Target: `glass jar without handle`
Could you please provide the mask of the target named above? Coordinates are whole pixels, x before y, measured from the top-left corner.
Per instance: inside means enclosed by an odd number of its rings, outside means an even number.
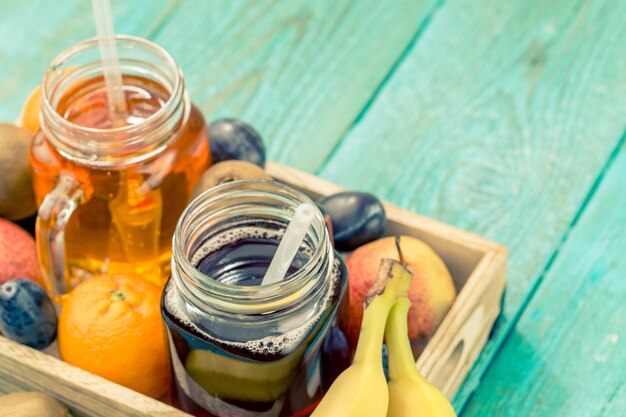
[[[320,380],[320,347],[333,323],[346,287],[347,271],[341,257],[333,250],[322,214],[317,209],[302,243],[283,280],[267,285],[260,284],[288,224],[300,204],[313,202],[302,193],[278,182],[252,180],[229,183],[212,188],[193,201],[180,218],[173,240],[172,274],[162,298],[162,313],[168,326],[175,379],[174,399],[177,406],[198,416],[276,417],[297,415],[304,416],[321,397]]]

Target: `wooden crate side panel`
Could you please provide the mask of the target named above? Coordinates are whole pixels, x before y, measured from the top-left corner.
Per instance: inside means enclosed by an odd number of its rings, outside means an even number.
[[[506,280],[506,268],[507,252],[505,247],[500,250],[487,253],[473,272],[460,292],[455,302],[417,362],[417,366],[425,377],[440,389],[448,398],[452,398],[464,380],[486,342],[495,321],[500,314],[501,300]]]
[[[0,393],[7,393],[17,391],[30,391],[34,390],[50,394],[65,404],[76,416],[118,417],[189,417],[189,415],[165,404],[70,365],[49,355],[16,343],[0,335]]]

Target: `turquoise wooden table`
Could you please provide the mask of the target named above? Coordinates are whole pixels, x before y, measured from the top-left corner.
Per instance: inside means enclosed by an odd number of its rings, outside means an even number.
[[[461,227],[510,246],[509,277],[504,311],[489,342],[453,403],[461,416],[626,416],[626,2],[617,0],[509,0],[398,0],[383,2],[377,0],[181,1],[112,1],[118,32],[148,37],[168,49],[183,68],[192,97],[210,119],[238,116],[257,126],[268,144],[270,158],[317,174],[350,188],[369,191],[398,205]],[[55,54],[94,33],[89,2],[83,0],[0,2],[0,119],[11,121]]]

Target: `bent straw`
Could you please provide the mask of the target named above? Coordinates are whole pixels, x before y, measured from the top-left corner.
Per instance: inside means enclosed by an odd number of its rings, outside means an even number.
[[[314,217],[315,213],[314,207],[311,204],[305,203],[296,208],[294,215],[285,232],[282,238],[275,254],[262,281],[261,285],[266,285],[281,281],[284,277],[298,250]]]
[[[123,117],[127,111],[126,102],[122,87],[122,79],[121,72],[116,44],[111,8],[109,0],[92,0],[92,8],[98,36],[98,40],[107,94],[111,116],[115,126],[115,121]]]

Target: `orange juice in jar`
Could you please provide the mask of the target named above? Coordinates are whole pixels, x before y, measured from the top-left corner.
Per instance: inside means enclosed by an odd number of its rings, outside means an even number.
[[[68,292],[86,277],[102,274],[141,275],[162,286],[169,273],[171,240],[178,218],[187,204],[192,188],[210,163],[208,135],[202,113],[189,100],[181,71],[170,55],[157,45],[141,38],[116,36],[126,109],[122,116],[112,119],[96,39],[84,41],[60,54],[49,67],[42,83],[41,128],[33,140],[30,158],[37,201],[40,205],[37,223],[37,250],[48,290],[58,295]]]

